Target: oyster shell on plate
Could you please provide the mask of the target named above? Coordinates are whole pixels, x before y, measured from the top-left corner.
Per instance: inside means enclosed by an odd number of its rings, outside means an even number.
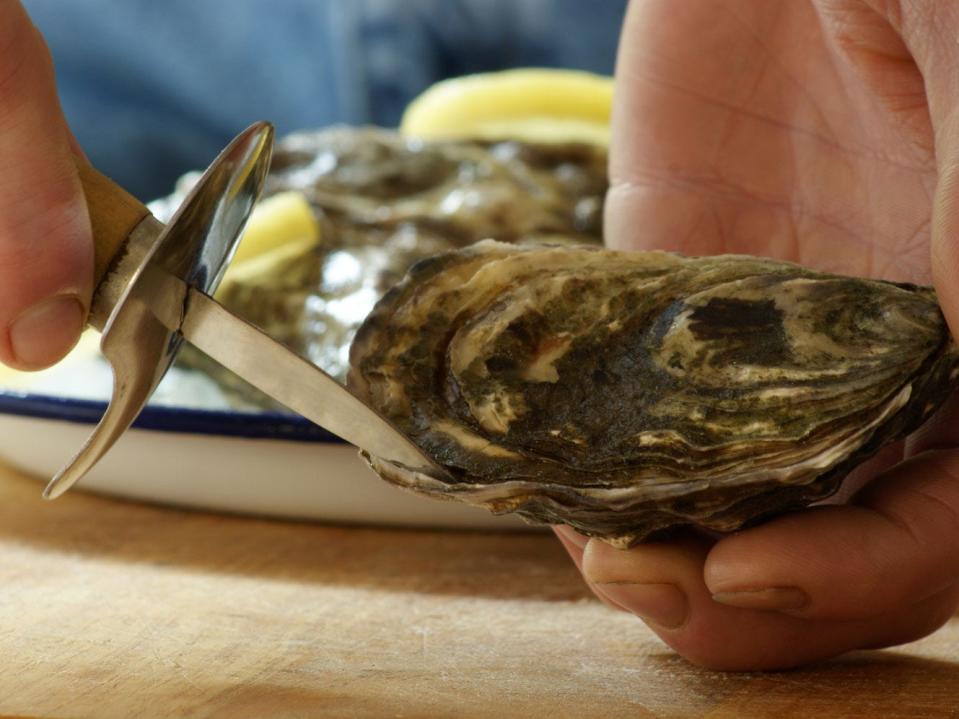
[[[360,329],[351,347],[350,387],[389,418],[449,471],[446,477],[428,477],[372,456],[367,459],[383,478],[419,493],[481,505],[497,513],[512,511],[535,523],[566,524],[623,548],[665,530],[688,524],[725,532],[827,497],[854,466],[919,426],[957,386],[959,351],[950,337],[932,288],[818,273],[793,264],[743,256],[689,258],[662,252],[617,252],[588,246],[511,245],[487,241],[422,261],[382,299]]]

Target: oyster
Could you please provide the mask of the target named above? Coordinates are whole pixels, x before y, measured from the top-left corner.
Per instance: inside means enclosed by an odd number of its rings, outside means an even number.
[[[585,246],[513,245],[489,241],[422,261],[378,303],[352,342],[349,384],[449,471],[446,477],[426,477],[372,456],[367,459],[384,479],[430,496],[463,500],[500,513],[512,511],[535,523],[565,524],[623,547],[682,524],[727,531],[828,496],[855,465],[923,423],[957,384],[959,352],[949,335],[932,288],[819,273],[791,264],[744,256],[689,258],[662,252],[618,252]]]

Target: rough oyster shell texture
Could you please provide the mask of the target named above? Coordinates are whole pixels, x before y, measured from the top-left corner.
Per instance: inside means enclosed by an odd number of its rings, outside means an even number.
[[[512,511],[535,523],[563,523],[622,547],[685,524],[726,532],[829,496],[850,470],[887,443],[906,436],[932,414],[957,384],[959,357],[931,288],[818,273],[792,264],[742,256],[687,258],[663,252],[618,252],[583,246],[517,246],[488,241],[419,262],[379,303],[352,344],[350,386],[449,470],[448,477],[428,477],[371,456],[370,463],[383,478],[429,496],[462,500],[500,513]]]

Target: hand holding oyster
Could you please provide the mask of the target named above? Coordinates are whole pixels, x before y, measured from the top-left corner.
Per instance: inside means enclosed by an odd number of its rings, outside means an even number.
[[[959,379],[959,357],[931,289],[813,272],[791,264],[743,256],[688,258],[661,252],[618,252],[590,247],[483,243],[422,261],[382,299],[360,329],[352,345],[350,386],[450,470],[447,478],[428,477],[371,457],[369,462],[383,478],[427,495],[464,500],[500,512],[514,511],[533,522],[562,523],[622,547],[682,524],[729,531],[830,495],[855,465],[917,428],[946,398]]]

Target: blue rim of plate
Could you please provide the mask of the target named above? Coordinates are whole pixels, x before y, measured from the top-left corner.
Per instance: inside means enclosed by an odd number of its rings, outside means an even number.
[[[345,444],[342,440],[321,427],[298,415],[270,411],[258,412],[190,408],[160,405],[147,405],[133,423],[132,427],[146,430],[246,438]],[[0,389],[0,414],[5,414],[92,425],[98,422],[108,405],[105,401],[81,399]]]

